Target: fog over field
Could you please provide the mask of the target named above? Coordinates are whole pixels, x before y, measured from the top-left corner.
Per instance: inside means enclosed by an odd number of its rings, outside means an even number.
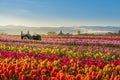
[[[41,34],[46,34],[48,32],[54,32],[59,33],[61,29],[64,33],[78,34],[77,33],[77,31],[80,30],[82,34],[83,33],[91,33],[100,34],[110,32],[118,32],[116,31],[120,30],[120,27],[108,26],[78,26],[64,27],[33,27],[21,26],[10,25],[6,26],[0,26],[0,33],[5,33],[14,35],[18,34],[16,35],[20,34],[21,31],[24,31],[25,34],[27,31],[30,31],[31,34],[36,34],[34,33]]]

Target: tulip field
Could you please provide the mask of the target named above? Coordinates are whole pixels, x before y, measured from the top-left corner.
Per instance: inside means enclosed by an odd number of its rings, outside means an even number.
[[[54,37],[48,36],[43,36],[41,41],[39,40],[22,40],[21,41],[20,36],[5,36],[1,35],[0,38],[0,80],[120,80],[120,37],[118,36],[76,36],[72,37],[52,36]]]

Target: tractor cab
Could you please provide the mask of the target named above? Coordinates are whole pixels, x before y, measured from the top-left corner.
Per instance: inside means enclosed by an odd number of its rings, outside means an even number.
[[[21,31],[21,39],[28,40],[26,39],[35,40],[41,40],[41,36],[37,34],[35,35],[33,35],[29,34],[29,30],[26,35],[25,33],[24,35],[23,31]]]

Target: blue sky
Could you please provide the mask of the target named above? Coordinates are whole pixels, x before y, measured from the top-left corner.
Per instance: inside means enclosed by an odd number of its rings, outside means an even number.
[[[120,0],[0,0],[0,25],[16,25],[33,26],[38,27],[43,26],[41,27],[47,26],[45,27],[58,26],[96,26],[120,26]]]

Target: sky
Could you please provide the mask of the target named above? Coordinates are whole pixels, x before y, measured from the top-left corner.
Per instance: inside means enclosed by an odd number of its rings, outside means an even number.
[[[0,25],[19,25],[33,27],[51,27],[68,26],[66,27],[73,26],[120,26],[120,0],[0,0]]]

